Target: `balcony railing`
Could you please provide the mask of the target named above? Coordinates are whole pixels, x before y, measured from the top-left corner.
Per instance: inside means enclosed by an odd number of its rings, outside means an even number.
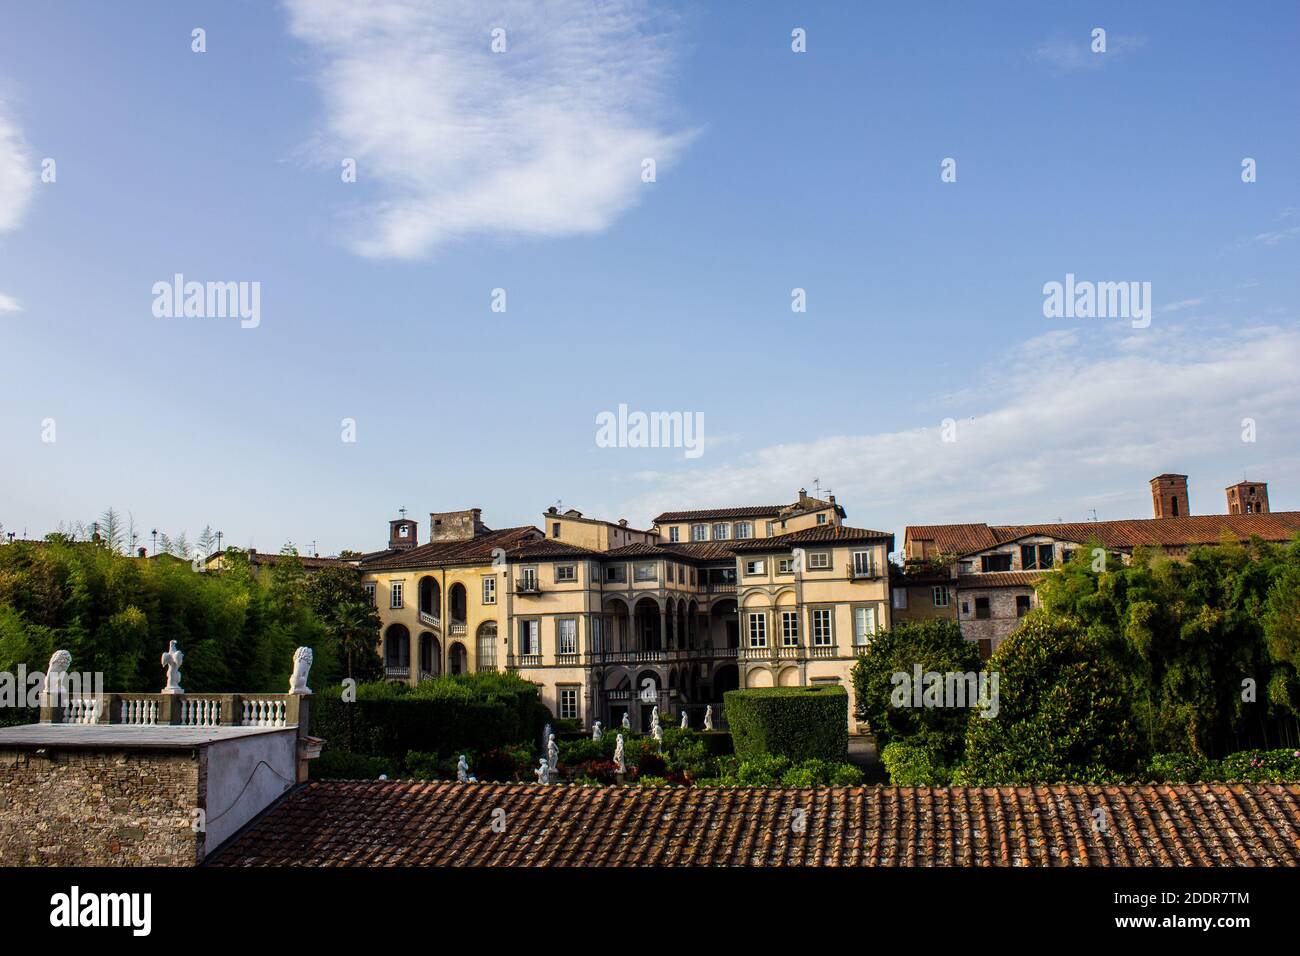
[[[832,645],[817,645],[810,648],[810,656],[814,658],[832,658],[836,656],[836,648]]]
[[[180,726],[197,728],[231,726],[280,727],[295,726],[298,722],[301,702],[307,698],[291,694],[188,694],[106,693],[99,697],[70,697],[61,705],[42,706],[42,720],[79,725],[124,725],[144,727]]]
[[[539,654],[525,654],[520,656],[519,661],[519,666],[524,667],[538,667],[542,665],[542,656]]]
[[[418,615],[419,622],[427,627],[436,628],[441,628],[441,623],[440,616],[421,610]]]
[[[408,679],[410,675],[410,667],[397,665],[385,665],[385,677],[388,679]]]
[[[557,665],[575,666],[579,664],[580,660],[578,653],[566,653],[562,654],[557,654]]]
[[[516,583],[516,594],[538,594],[542,592],[538,581],[525,579]]]
[[[454,621],[450,624],[449,633],[453,636],[464,636],[467,632],[467,626],[465,622],[460,622]]]

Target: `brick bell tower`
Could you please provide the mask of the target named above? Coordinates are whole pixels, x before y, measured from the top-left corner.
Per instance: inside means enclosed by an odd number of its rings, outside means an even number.
[[[1190,513],[1186,475],[1172,474],[1166,473],[1150,479],[1154,518],[1177,517],[1187,517]]]
[[[1269,513],[1267,482],[1253,482],[1244,480],[1239,483],[1225,488],[1229,514]]]
[[[417,546],[418,524],[415,520],[406,518],[406,509],[402,507],[399,511],[402,517],[390,521],[390,536],[388,548],[399,550],[408,550]]]

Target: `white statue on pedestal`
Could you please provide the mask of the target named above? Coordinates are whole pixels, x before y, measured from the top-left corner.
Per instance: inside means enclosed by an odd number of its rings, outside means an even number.
[[[625,711],[622,717],[621,725],[624,730],[630,730],[631,725],[629,716],[628,712]]]
[[[618,734],[616,742],[616,746],[614,754],[614,762],[616,766],[616,770],[618,774],[625,774],[626,770],[624,744],[624,739],[622,734]]]
[[[169,642],[169,649],[161,657],[161,662],[167,670],[166,685],[160,693],[170,695],[179,695],[184,693],[180,683],[180,667],[184,659],[184,655],[177,645],[177,641],[173,640]]]
[[[593,727],[592,741],[599,741],[603,735],[602,726],[600,721],[595,721]]]
[[[554,771],[558,768],[559,758],[559,752],[553,732],[548,738],[547,751],[548,766]]]
[[[681,716],[680,730],[689,730],[689,725],[688,715],[684,710]]]
[[[289,694],[306,695],[311,695],[312,691],[307,685],[308,675],[313,662],[314,656],[312,648],[303,646],[296,649],[293,658],[293,670],[290,677]]]
[[[552,725],[548,723],[544,727],[541,740],[543,748],[546,748],[549,740],[552,735]]]
[[[538,769],[534,772],[537,777],[538,784],[549,784],[549,768],[548,761],[544,758],[542,758]]]
[[[67,691],[66,680],[66,673],[71,663],[72,658],[69,651],[60,649],[56,651],[51,657],[48,664],[42,689],[41,703],[57,706],[62,704]]]
[[[468,782],[469,779],[467,759],[462,753],[459,757],[457,765],[457,782]]]
[[[663,742],[663,728],[656,722],[652,728],[652,735],[661,749],[662,748]]]
[[[651,723],[652,729],[660,725],[659,707],[656,705],[652,708]]]
[[[710,731],[714,729],[713,725],[712,706],[707,704],[703,727],[706,731]]]

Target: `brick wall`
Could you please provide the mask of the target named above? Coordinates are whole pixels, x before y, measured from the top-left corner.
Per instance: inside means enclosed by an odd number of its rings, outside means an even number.
[[[204,750],[114,751],[60,749],[51,758],[26,749],[0,748],[0,865],[91,866],[192,866],[202,861],[202,835],[192,831],[193,813],[204,790],[205,756]]]

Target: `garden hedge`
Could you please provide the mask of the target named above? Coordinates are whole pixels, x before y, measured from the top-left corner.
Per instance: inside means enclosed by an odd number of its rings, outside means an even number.
[[[311,701],[312,735],[324,738],[328,748],[402,761],[410,750],[445,755],[465,751],[477,753],[512,744],[535,743],[550,715],[538,699],[536,687],[514,696],[479,700],[422,697],[415,694],[347,702],[317,694]]]
[[[724,695],[725,712],[736,756],[743,761],[769,754],[784,756],[797,763],[814,758],[841,763],[846,758],[848,738],[848,694],[842,686],[822,686],[766,688],[728,691]]]

